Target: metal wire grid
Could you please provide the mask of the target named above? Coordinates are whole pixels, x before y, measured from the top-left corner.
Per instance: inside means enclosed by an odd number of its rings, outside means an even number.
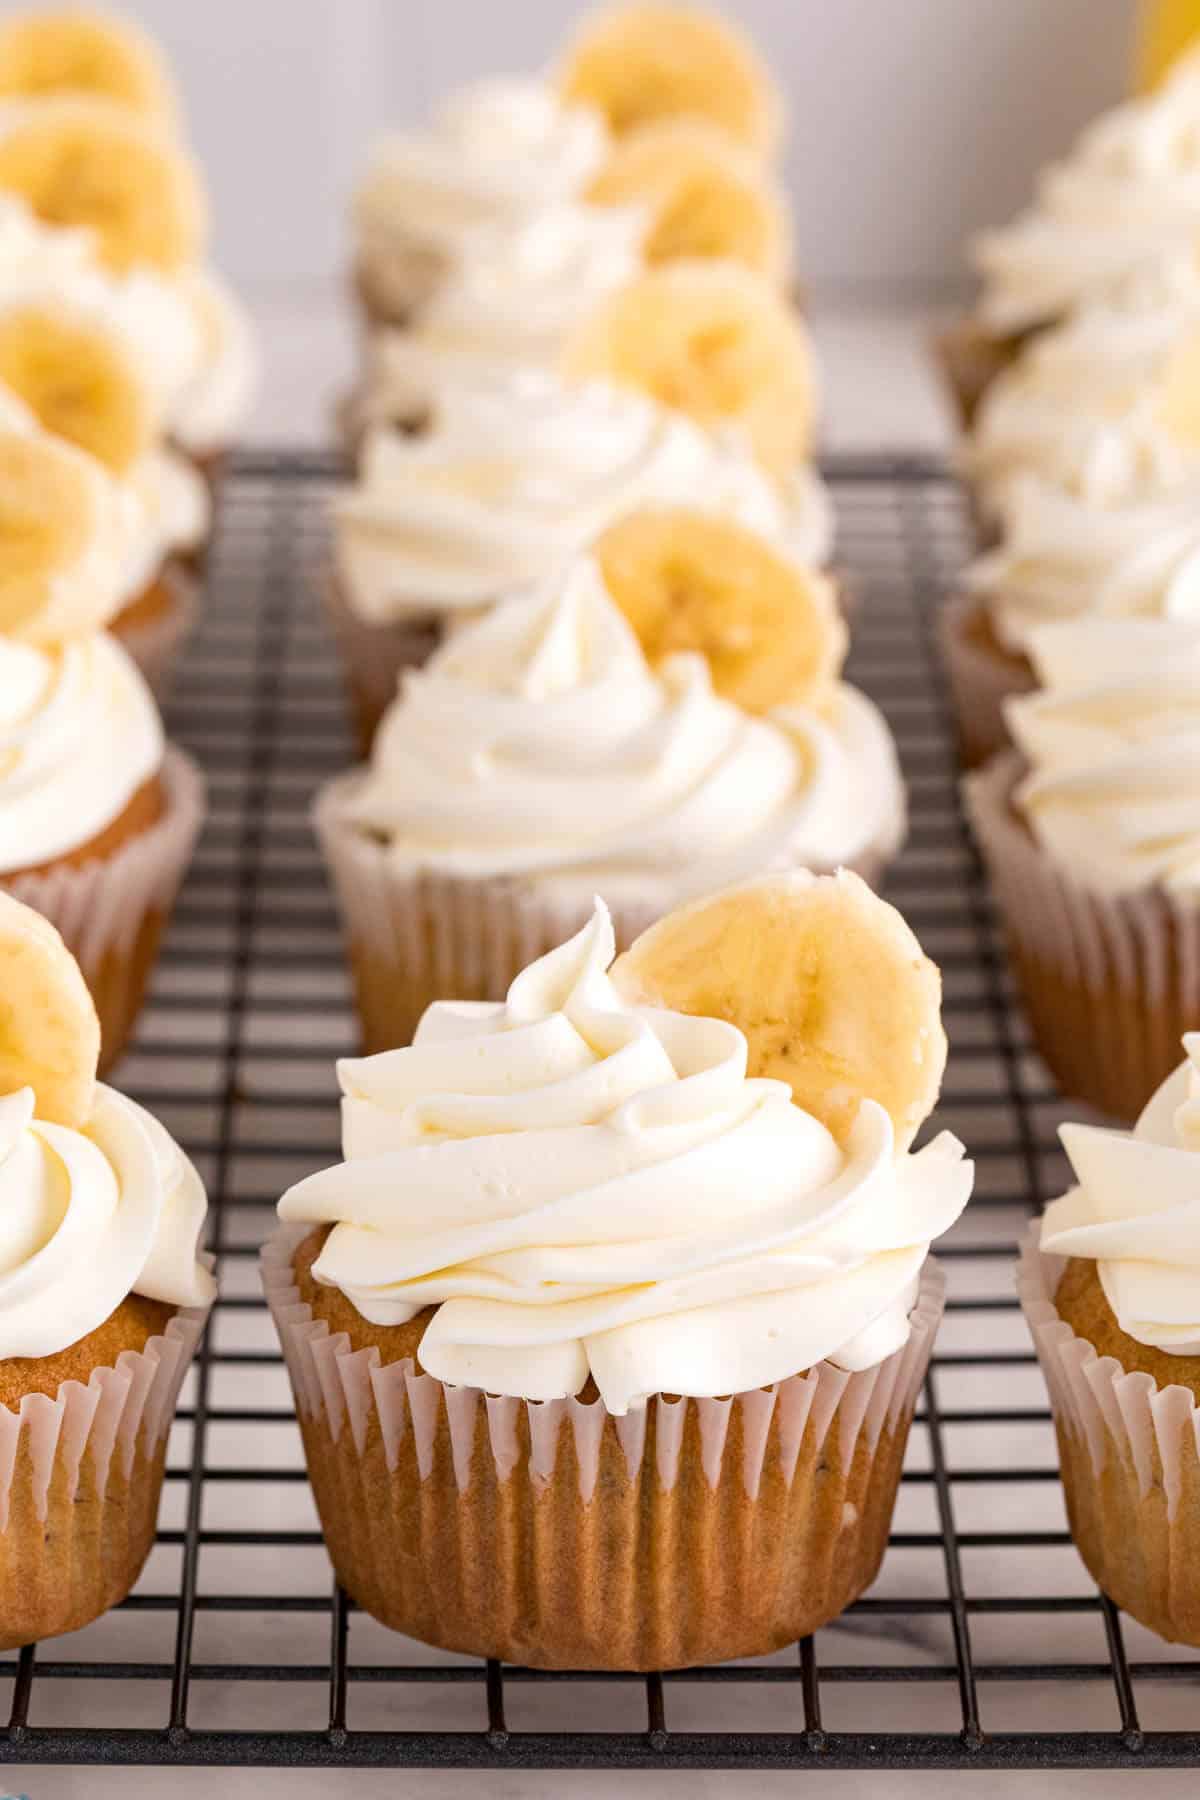
[[[224,1292],[173,1431],[159,1543],[133,1597],[84,1631],[0,1662],[9,1697],[0,1763],[109,1762],[334,1766],[903,1768],[1156,1767],[1200,1764],[1199,1662],[1122,1619],[1096,1593],[1068,1540],[1044,1391],[1011,1289],[1011,1257],[1027,1216],[1062,1184],[1055,1097],[1014,1006],[986,892],[957,805],[957,767],[929,626],[967,551],[961,499],[941,468],[917,459],[837,461],[829,470],[839,508],[841,553],[859,597],[851,675],[884,705],[900,744],[912,805],[912,834],[888,888],[944,971],[952,1059],[938,1121],[968,1142],[978,1166],[977,1197],[941,1252],[951,1277],[948,1313],[911,1441],[889,1553],[877,1585],[839,1621],[789,1652],[752,1662],[651,1677],[540,1674],[438,1653],[384,1631],[332,1589],[280,1361],[258,1291],[255,1255],[282,1186],[339,1153],[332,1061],[353,1039],[335,916],[305,820],[314,785],[352,758],[334,662],[308,578],[324,552],[323,502],[335,470],[324,459],[258,455],[240,461],[226,500],[205,615],[169,708],[170,732],[207,766],[212,813],[174,923],[136,1046],[118,1077],[184,1141],[208,1180]]]

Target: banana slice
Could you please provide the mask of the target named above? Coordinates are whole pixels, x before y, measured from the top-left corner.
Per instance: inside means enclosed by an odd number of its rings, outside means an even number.
[[[635,4],[608,8],[584,20],[569,44],[560,69],[559,86],[568,99],[594,106],[604,114],[614,135],[620,136],[645,123],[666,118],[697,117],[717,124],[760,156],[775,150],[781,133],[783,110],[778,90],[748,39],[728,21],[698,7],[666,4]]]
[[[648,929],[614,965],[611,977],[625,1000],[726,1020],[742,1029],[749,1043],[749,1075],[781,1079],[791,1086],[797,1104],[820,1120],[845,1145],[863,1099],[878,1101],[894,1120],[897,1150],[906,1148],[936,1102],[948,1050],[940,1016],[941,977],[900,915],[849,871],[822,877],[801,871],[754,880],[681,908]]]
[[[65,93],[90,95],[108,99],[159,125],[175,129],[180,111],[173,83],[158,46],[130,20],[72,7],[17,14],[0,25],[0,99],[32,98]]]
[[[662,265],[621,288],[586,319],[564,349],[563,368],[569,379],[604,378],[649,394],[661,404],[687,414],[708,429],[733,425],[743,434],[760,462],[777,477],[789,477],[811,448],[815,407],[815,381],[809,340],[803,324],[764,277],[730,262],[687,261]]]
[[[589,201],[602,206],[640,203],[649,210],[650,221],[643,248],[647,263],[658,264],[688,258],[725,258],[758,271],[778,283],[786,279],[790,258],[789,214],[779,192],[752,156],[720,127],[698,119],[669,119],[641,126],[619,142],[587,192]]]
[[[0,1093],[7,1094],[29,1086],[35,1090],[38,1119],[77,1128],[87,1122],[93,1101],[100,1044],[100,1027],[94,1003],[78,966],[52,923],[0,890]]]
[[[123,548],[132,531],[126,516],[127,499],[93,459],[39,430],[0,428],[0,635],[48,646],[104,627],[119,602]]]
[[[751,529],[726,518],[685,507],[648,508],[625,515],[605,531],[593,548],[609,592],[635,631],[651,664],[678,651],[698,651],[708,659],[714,690],[749,712],[762,713],[787,702],[819,706],[838,677],[847,647],[847,633],[829,580],[800,566]]]
[[[157,424],[153,394],[140,372],[130,347],[122,338],[66,307],[47,300],[0,307],[0,382],[26,405],[45,429],[88,452],[118,477],[123,477],[152,446]]]
[[[171,274],[200,259],[205,233],[205,204],[201,184],[193,159],[166,135],[113,101],[65,96],[15,105],[0,117],[0,188],[21,194],[44,223],[92,228],[102,262],[119,273],[145,264]]]
[[[1166,356],[1158,378],[1158,386],[1161,397],[1157,411],[1162,425],[1175,440],[1191,451],[1200,446],[1200,333],[1191,333],[1182,337]]]

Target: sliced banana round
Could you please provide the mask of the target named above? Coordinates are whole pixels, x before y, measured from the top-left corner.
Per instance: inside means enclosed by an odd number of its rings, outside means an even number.
[[[0,24],[0,99],[36,98],[66,93],[104,97],[159,125],[175,128],[180,114],[177,95],[165,61],[156,44],[129,19],[72,7],[18,13]]]
[[[755,879],[676,910],[647,930],[613,966],[612,979],[625,1000],[733,1022],[748,1038],[748,1074],[788,1082],[798,1105],[821,1121],[845,1145],[863,1099],[877,1101],[893,1119],[897,1149],[906,1148],[936,1103],[948,1049],[940,1015],[941,977],[898,912],[848,870],[827,877],[801,871]]]
[[[730,519],[685,507],[646,508],[623,516],[604,532],[593,548],[608,591],[635,631],[650,663],[680,651],[697,651],[708,660],[714,690],[748,712],[763,713],[785,703],[820,706],[840,673],[848,639],[833,586],[825,576],[803,567],[756,532]]]
[[[135,507],[132,496],[120,490],[97,462],[70,445],[41,431],[0,426],[0,635],[48,647],[104,627],[120,604],[122,575],[133,538]]]
[[[200,259],[205,235],[205,202],[200,178],[192,158],[169,136],[111,100],[63,96],[6,107],[0,117],[0,188],[20,194],[45,223],[92,229],[101,261],[118,272],[146,265],[171,274]]]
[[[0,890],[0,1095],[31,1086],[36,1096],[36,1116],[43,1121],[77,1128],[86,1123],[92,1108],[100,1043],[100,1027],[96,1010],[81,971],[54,926],[39,914]]]
[[[153,390],[144,379],[129,342],[86,315],[48,299],[0,306],[0,383],[18,397],[46,430],[88,452],[119,478],[124,476],[152,446],[158,423]]]
[[[661,404],[688,415],[706,428],[737,427],[763,466],[780,478],[790,477],[810,450],[814,430],[815,376],[808,334],[799,318],[764,277],[731,262],[692,260],[660,265],[621,288],[586,319],[564,348],[563,368],[569,379],[602,378],[649,394]]]
[[[712,121],[761,156],[774,150],[780,137],[783,110],[778,90],[749,40],[728,20],[700,7],[666,4],[631,4],[608,7],[584,19],[568,45],[560,66],[559,87],[568,99],[592,105],[604,114],[614,135],[620,136],[646,122],[675,117],[695,117]]]
[[[658,264],[686,258],[725,258],[758,271],[779,283],[786,278],[790,259],[789,212],[777,187],[765,174],[760,164],[722,128],[703,120],[682,118],[658,121],[641,126],[619,141],[589,188],[587,198],[598,206],[641,204],[650,214],[643,250],[648,264]]]

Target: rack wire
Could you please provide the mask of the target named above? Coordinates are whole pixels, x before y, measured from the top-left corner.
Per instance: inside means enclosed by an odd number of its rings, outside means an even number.
[[[173,1428],[159,1540],[134,1595],[84,1631],[0,1660],[0,1762],[520,1768],[1120,1768],[1200,1765],[1199,1658],[1159,1641],[1101,1600],[1069,1541],[1044,1390],[1012,1290],[1012,1256],[1027,1217],[1064,1182],[1055,1129],[1062,1112],[1015,1005],[986,889],[958,805],[956,760],[930,624],[969,546],[961,498],[942,467],[918,458],[835,460],[827,470],[838,505],[841,555],[859,597],[851,675],[883,705],[899,741],[912,804],[912,834],[887,888],[944,972],[951,1061],[937,1124],[962,1136],[978,1163],[977,1197],[940,1251],[951,1277],[948,1311],[908,1453],[889,1553],[876,1586],[840,1620],[787,1652],[749,1662],[647,1677],[538,1673],[433,1651],[381,1629],[333,1587],[303,1466],[286,1380],[258,1288],[256,1253],[284,1185],[339,1154],[333,1056],[354,1047],[348,993],[333,907],[306,822],[314,786],[352,760],[338,677],[310,579],[325,554],[324,502],[337,468],[325,458],[258,454],[239,460],[227,491],[204,617],[168,709],[169,731],[207,767],[212,814],[175,917],[138,1038],[117,1077],[190,1149],[207,1181],[223,1294]]]

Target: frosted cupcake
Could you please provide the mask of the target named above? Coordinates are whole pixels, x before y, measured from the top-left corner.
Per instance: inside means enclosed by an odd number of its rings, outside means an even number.
[[[833,1618],[873,1580],[884,1551],[909,1423],[941,1308],[942,1282],[925,1253],[967,1203],[972,1169],[946,1134],[913,1155],[910,1140],[935,1100],[945,1055],[937,974],[900,918],[850,875],[759,882],[667,917],[612,968],[614,930],[602,902],[576,936],[525,969],[496,1006],[433,1005],[411,1048],[341,1064],[345,1161],[292,1188],[279,1205],[283,1225],[263,1254],[264,1283],[286,1355],[326,1543],[343,1586],[383,1624],[450,1649],[548,1668],[657,1669],[772,1651]]]
[[[340,900],[365,1044],[371,1050],[407,1041],[426,1005],[437,996],[500,999],[521,967],[570,935],[588,915],[595,891],[607,892],[621,945],[678,901],[770,867],[851,865],[875,879],[904,834],[903,790],[890,733],[870,701],[837,679],[846,638],[829,585],[741,527],[688,512],[658,511],[631,515],[558,578],[457,633],[421,672],[412,671],[379,730],[368,766],[330,783],[318,796],[315,824]]]
[[[708,432],[646,397],[602,381],[572,386],[546,374],[449,388],[430,431],[418,439],[380,431],[371,437],[356,480],[335,502],[335,566],[326,591],[364,752],[405,668],[422,662],[450,626],[558,568],[618,516],[641,504],[695,501],[762,531],[806,564],[825,564],[832,548],[832,508],[816,472],[799,468],[784,485],[770,482],[733,432]]]
[[[1061,621],[1200,620],[1200,479],[1169,490],[1162,498],[1104,505],[1028,475],[1012,485],[1004,534],[999,546],[976,560],[967,571],[964,594],[945,607],[939,628],[954,700],[964,761],[975,767],[1010,743],[1004,708],[1009,697],[1028,692],[1036,685],[1029,647],[1039,627]]]
[[[0,950],[6,1000],[0,1046],[0,1457],[0,1647],[10,1649],[80,1628],[128,1594],[153,1544],[167,1438],[178,1392],[213,1298],[213,1279],[197,1248],[207,1204],[196,1170],[160,1125],[141,1108],[94,1080],[100,1031],[86,986],[61,940],[46,921],[0,892]]]
[[[1133,1118],[1174,1064],[1180,1037],[1200,1015],[1200,813],[1196,798],[1200,767],[1200,621],[1089,621],[1040,628],[1033,636],[1032,655],[1043,691],[1009,702],[1008,720],[1018,751],[998,758],[967,782],[971,815],[991,877],[1037,1046],[1064,1092],[1123,1119]]]
[[[1032,336],[1147,279],[1168,284],[1195,278],[1194,247],[1200,225],[1200,58],[1182,58],[1166,83],[1154,93],[1115,108],[1088,128],[1064,161],[1049,168],[1040,179],[1035,203],[1009,226],[980,235],[972,249],[982,286],[975,313],[942,340],[943,359],[963,420],[968,426],[991,381],[1010,363]]]
[[[1200,1033],[1184,1037],[1187,1059],[1153,1096],[1131,1135],[1079,1125],[1063,1126],[1061,1135],[1079,1185],[1050,1205],[1024,1250],[1018,1284],[1051,1395],[1070,1525],[1077,1547],[1099,1587],[1133,1618],[1169,1640],[1200,1646],[1200,1549],[1195,1500],[1200,1482],[1200,1321],[1196,1299],[1200,1269],[1194,1224],[1200,1147]]]
[[[6,544],[26,547],[21,559],[0,553],[0,887],[43,913],[59,927],[85,972],[101,1019],[105,1067],[119,1054],[137,1013],[161,935],[202,819],[204,786],[191,761],[164,741],[161,721],[145,681],[121,646],[99,628],[112,604],[127,552],[127,497],[87,456],[37,431],[0,429],[0,500],[5,510]]]

